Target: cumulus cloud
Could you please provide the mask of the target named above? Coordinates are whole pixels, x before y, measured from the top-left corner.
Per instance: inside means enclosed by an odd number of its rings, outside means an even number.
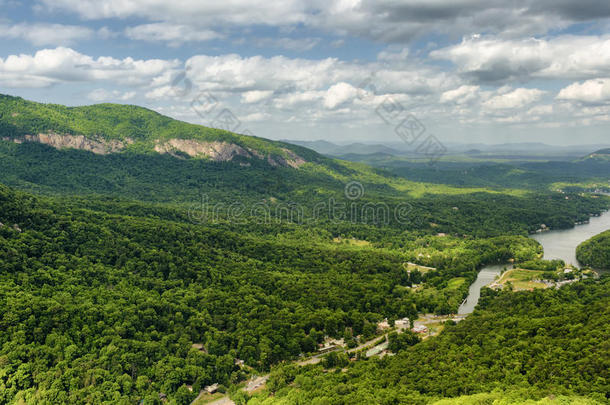
[[[428,34],[444,34],[457,37],[475,32],[483,32],[505,36],[546,34],[551,29],[563,28],[571,23],[601,18],[610,16],[608,3],[603,0],[583,0],[576,4],[570,0],[516,0],[508,2],[504,0],[375,0],[315,0],[309,1],[287,0],[279,2],[253,2],[249,0],[231,0],[220,2],[189,0],[177,0],[170,2],[162,0],[39,0],[47,9],[71,11],[87,19],[126,18],[143,18],[155,22],[172,22],[197,27],[236,25],[241,26],[264,25],[285,27],[302,25],[336,33],[369,38],[379,41],[400,43]]]
[[[453,102],[460,104],[466,103],[470,101],[475,99],[480,88],[479,86],[463,85],[458,88],[446,91],[441,94],[440,100],[442,103]]]
[[[337,81],[336,79],[344,74],[344,69],[340,68],[345,64],[334,58],[314,60],[278,56],[267,58],[261,56],[245,57],[235,54],[217,56],[197,55],[187,60],[186,65],[190,79],[201,88],[208,89],[232,91],[275,90],[283,86],[290,86],[302,90],[316,89]]]
[[[251,91],[247,91],[242,94],[242,103],[250,104],[259,102],[267,99],[272,96],[274,92],[270,90],[255,90]]]
[[[341,82],[334,85],[329,88],[324,98],[324,106],[329,109],[334,109],[343,104],[347,102],[352,100],[358,96],[359,90],[353,86],[345,82]]]
[[[64,82],[83,82],[112,81],[117,84],[132,86],[145,85],[151,83],[156,76],[162,75],[165,71],[173,69],[178,65],[178,61],[170,61],[157,59],[141,60],[135,60],[131,58],[118,59],[111,57],[101,57],[95,58],[80,53],[70,48],[59,47],[54,49],[46,49],[38,51],[33,55],[22,54],[9,56],[4,59],[0,58],[0,84],[11,87],[42,87]]]
[[[610,73],[610,36],[573,36],[569,35],[546,39],[537,39],[505,40],[497,38],[484,38],[476,36],[464,40],[459,44],[431,52],[430,57],[440,59],[448,59],[456,65],[459,72],[481,82],[495,82],[519,79],[524,80],[535,78],[554,79],[563,78],[582,79],[602,76]]]
[[[109,0],[40,0],[50,10],[64,10],[74,12],[87,19],[97,19],[139,17],[159,21],[166,21],[205,25],[212,23],[219,25],[226,23],[246,25],[257,24],[280,25],[304,22],[308,7],[304,3],[297,0],[289,0],[278,2],[253,2],[249,0],[230,0],[219,2],[192,0],[175,0],[170,2],[163,0],[129,0],[125,1]]]
[[[562,89],[557,96],[557,99],[593,104],[610,102],[610,79],[606,78],[601,79],[589,80],[581,83],[574,83]]]
[[[94,34],[93,30],[82,26],[55,24],[31,23],[20,23],[18,24],[0,24],[0,37],[11,39],[21,39],[29,42],[36,46],[55,45],[69,45],[81,40],[86,40],[91,38]]]
[[[539,100],[543,96],[545,92],[538,89],[519,88],[510,92],[493,97],[483,103],[484,106],[491,109],[511,109],[520,108],[533,103]]]

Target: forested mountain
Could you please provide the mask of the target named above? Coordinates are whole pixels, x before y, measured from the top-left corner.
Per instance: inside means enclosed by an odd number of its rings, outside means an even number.
[[[610,270],[610,230],[593,237],[579,245],[576,252],[578,261],[586,266],[590,266],[596,269]]]
[[[534,260],[542,255],[541,245],[526,236],[540,228],[569,228],[610,207],[609,198],[581,193],[584,183],[562,190],[529,186],[530,174],[512,173],[492,189],[482,170],[466,175],[472,186],[450,181],[416,181],[362,164],[329,159],[305,148],[180,122],[139,107],[106,104],[86,107],[49,106],[2,95],[0,105],[0,193],[0,403],[57,404],[102,403],[157,404],[161,395],[174,404],[188,404],[205,385],[236,386],[249,376],[313,353],[328,338],[342,339],[352,347],[378,336],[378,323],[428,313],[443,315],[455,313],[482,265]],[[553,362],[537,344],[566,343],[552,339],[566,330],[554,328],[536,304],[548,305],[561,312],[565,301],[576,295],[574,307],[566,307],[593,345],[605,331],[585,318],[589,296],[601,296],[608,283],[587,285],[582,295],[557,292],[512,297],[509,293],[487,296],[483,311],[448,329],[447,333],[408,349],[414,359],[422,360],[422,370],[439,370],[427,383],[406,354],[390,360],[364,362],[318,383],[320,369],[278,371],[269,384],[276,396],[254,400],[335,404],[335,397],[387,398],[389,404],[406,398],[415,402],[508,389],[508,380],[527,391],[522,398],[538,398],[552,388],[565,395],[588,394],[597,401],[608,378],[569,380],[573,387],[557,382],[567,371],[545,380],[539,368],[533,376],[516,349],[526,345],[532,358]],[[582,354],[583,362],[565,370],[591,373],[599,367],[579,345],[559,353],[561,361]],[[483,344],[496,348],[506,341],[508,350],[497,359],[479,353]],[[472,366],[476,373],[449,373],[443,364],[459,362]],[[538,320],[535,334],[520,317],[530,310]],[[384,388],[364,377],[356,384],[356,369],[379,378]],[[511,372],[497,367],[512,354],[522,360],[510,360]],[[496,340],[482,334],[498,327],[504,334]],[[315,380],[317,385],[303,395],[301,383]],[[531,170],[542,183],[548,184],[545,172]],[[448,387],[448,381],[461,381],[462,390]],[[502,312],[501,305],[512,306],[517,313]],[[527,386],[538,376],[542,387]],[[482,370],[489,365],[496,367],[488,375]],[[404,386],[391,393],[388,387],[398,384]],[[331,392],[348,386],[351,391]]]
[[[79,202],[43,199],[0,187],[0,338],[0,403],[24,400],[29,403],[129,403],[164,392],[183,404],[184,386],[202,387],[215,381],[227,385],[244,377],[234,362],[237,357],[259,370],[314,350],[325,335],[347,337],[346,333],[370,338],[376,332],[376,323],[385,317],[415,317],[418,311],[454,311],[464,295],[465,279],[473,280],[478,264],[515,258],[526,261],[540,253],[534,241],[523,237],[506,237],[472,241],[446,240],[456,255],[438,245],[420,248],[433,240],[412,235],[401,248],[357,247],[333,242],[332,234],[294,226],[250,225],[234,232],[231,224],[207,226],[190,224],[180,212],[174,214],[175,220],[155,219],[172,211],[131,204],[100,204],[97,209],[82,208]],[[418,250],[439,259],[437,270],[413,280],[403,266],[404,261],[415,260]],[[406,234],[384,235],[385,243],[402,241]],[[424,289],[417,293],[408,289],[412,282],[425,283]],[[202,343],[205,353],[190,347]]]
[[[102,104],[80,107],[68,107],[60,105],[37,103],[6,95],[0,95],[0,132],[4,139],[16,142],[31,141],[49,144],[57,148],[73,148],[86,150],[101,154],[129,151],[143,153],[166,153],[179,157],[200,157],[218,161],[243,160],[262,160],[274,166],[289,166],[296,167],[308,160],[316,161],[320,158],[315,152],[293,145],[233,133],[228,131],[181,122],[144,108],[132,105]]]
[[[413,404],[434,403],[444,397],[456,398],[439,402],[465,404],[526,403],[547,397],[542,403],[607,403],[610,390],[609,380],[610,360],[610,277],[599,282],[591,281],[554,290],[537,290],[533,292],[496,292],[487,289],[478,310],[465,320],[457,324],[448,324],[441,335],[400,351],[396,356],[352,363],[344,371],[323,370],[322,366],[310,366],[300,369],[290,366],[277,369],[272,375],[269,385],[274,396],[253,398],[248,405],[327,403],[338,404],[405,403]],[[578,398],[584,395],[591,399]]]

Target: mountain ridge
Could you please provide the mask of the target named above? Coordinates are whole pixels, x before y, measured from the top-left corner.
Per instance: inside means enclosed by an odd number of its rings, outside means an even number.
[[[68,148],[84,150],[99,154],[117,153],[132,150],[140,152],[168,154],[178,158],[204,158],[216,161],[235,161],[242,164],[247,164],[244,160],[257,159],[265,161],[270,165],[297,168],[310,161],[318,161],[322,158],[316,152],[300,146],[231,132],[221,129],[207,127],[176,120],[146,108],[133,105],[111,104],[107,103],[75,107],[69,107],[57,104],[43,104],[8,95],[0,94],[0,130],[4,136],[0,139],[17,143],[28,142],[44,143],[57,149]]]

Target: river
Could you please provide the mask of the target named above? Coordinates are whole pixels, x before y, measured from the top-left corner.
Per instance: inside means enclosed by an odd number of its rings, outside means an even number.
[[[591,217],[589,224],[578,225],[571,229],[563,230],[555,230],[532,235],[531,237],[539,242],[544,247],[544,259],[552,260],[555,259],[562,259],[568,264],[578,265],[579,264],[576,258],[576,247],[586,240],[604,231],[610,229],[610,210],[597,217]],[[481,288],[493,282],[496,276],[500,275],[502,271],[509,264],[487,266],[481,269],[475,281],[470,287],[468,297],[460,307],[457,314],[463,315],[471,313],[478,302]]]

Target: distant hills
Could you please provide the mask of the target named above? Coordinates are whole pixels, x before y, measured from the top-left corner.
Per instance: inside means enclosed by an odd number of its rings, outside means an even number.
[[[331,156],[341,156],[353,154],[359,155],[378,154],[383,154],[396,155],[404,152],[397,148],[385,145],[377,144],[353,143],[345,145],[338,145],[324,140],[310,141],[295,141],[283,140],[283,142],[290,143],[311,149],[319,153]]]
[[[610,160],[610,148],[606,148],[604,149],[600,149],[585,157],[585,159],[607,160]]]
[[[528,158],[573,161],[597,148],[599,151],[587,156],[592,157],[606,156],[609,149],[602,149],[604,145],[557,146],[537,142],[490,144],[471,143],[467,144],[449,142],[445,144],[448,150],[447,155],[452,156],[465,156],[480,159],[494,158],[510,160]],[[336,144],[325,140],[305,141],[284,140],[284,142],[306,147],[324,155],[341,158],[347,160],[375,165],[380,161],[385,162],[392,160],[404,158],[409,159],[418,159],[418,153],[406,144],[399,142],[377,143],[368,144],[362,143]]]

